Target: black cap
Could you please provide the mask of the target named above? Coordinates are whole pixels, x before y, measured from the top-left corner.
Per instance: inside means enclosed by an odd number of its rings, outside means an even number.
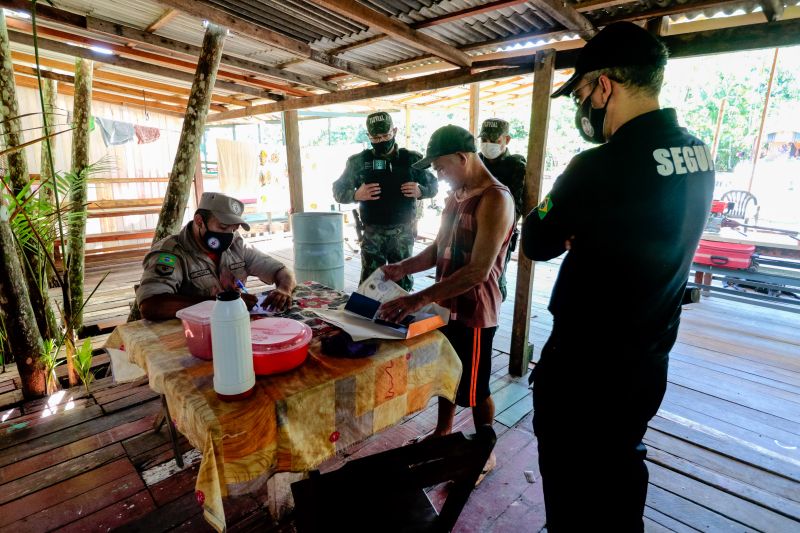
[[[393,125],[391,116],[386,112],[376,112],[367,116],[366,125],[368,134],[372,136],[382,135],[387,133],[392,129]]]
[[[606,68],[633,66],[666,66],[668,54],[666,48],[656,37],[646,30],[630,22],[619,22],[608,25],[593,37],[580,51],[575,66],[575,72],[562,86],[551,95],[552,98],[570,94],[575,88],[582,76],[590,72]]]
[[[461,127],[454,125],[447,125],[436,130],[432,135],[427,146],[425,157],[411,166],[416,169],[424,169],[430,166],[433,160],[439,157],[460,152],[476,152],[475,138],[469,131]]]
[[[494,141],[503,135],[508,135],[510,130],[509,124],[507,121],[497,118],[491,118],[484,121],[482,124],[480,132],[478,136],[480,138],[486,138]]]

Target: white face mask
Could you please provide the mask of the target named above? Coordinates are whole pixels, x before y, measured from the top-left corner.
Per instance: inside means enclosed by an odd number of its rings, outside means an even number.
[[[490,159],[494,159],[498,157],[503,153],[503,149],[500,144],[496,143],[482,142],[480,148],[481,152],[486,158]]]

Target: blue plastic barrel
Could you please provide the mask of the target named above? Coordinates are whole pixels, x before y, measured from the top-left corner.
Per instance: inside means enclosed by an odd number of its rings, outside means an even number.
[[[333,212],[308,212],[292,214],[291,218],[294,245],[295,273],[298,282],[309,281],[315,281],[338,290],[344,290],[343,214]]]

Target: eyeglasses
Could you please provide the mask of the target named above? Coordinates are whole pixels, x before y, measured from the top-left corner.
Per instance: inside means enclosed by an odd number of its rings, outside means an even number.
[[[580,86],[572,91],[571,97],[575,105],[579,106],[583,103],[579,95],[581,89],[597,82],[600,78],[596,78]]]

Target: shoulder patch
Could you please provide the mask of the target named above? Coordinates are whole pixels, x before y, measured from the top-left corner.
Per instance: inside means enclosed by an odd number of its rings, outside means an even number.
[[[174,267],[161,264],[156,264],[154,269],[157,274],[161,276],[171,276],[174,271]]]
[[[550,195],[548,194],[542,201],[537,208],[537,212],[540,219],[544,219],[553,206],[552,200]]]
[[[156,263],[158,265],[163,265],[168,266],[174,268],[177,262],[177,258],[174,254],[162,252],[158,256]]]

